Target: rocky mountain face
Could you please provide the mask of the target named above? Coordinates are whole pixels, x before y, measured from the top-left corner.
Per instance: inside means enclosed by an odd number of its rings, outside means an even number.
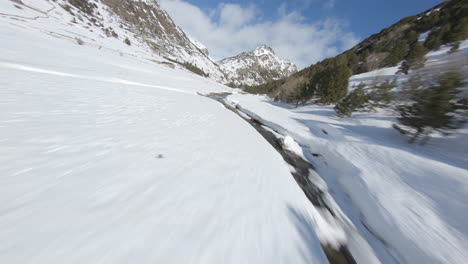
[[[262,46],[251,52],[245,52],[234,57],[222,60],[219,64],[210,59],[208,49],[201,43],[185,34],[183,30],[176,25],[171,18],[159,5],[156,0],[9,0],[17,14],[10,16],[23,26],[30,27],[50,35],[83,45],[93,46],[97,48],[119,53],[122,56],[132,56],[166,65],[173,68],[182,68],[224,84],[247,85],[256,85],[286,77],[297,71],[293,63],[278,58],[272,49],[266,46]],[[7,13],[3,15],[9,17]]]
[[[263,84],[270,81],[286,78],[297,71],[295,64],[287,60],[281,59],[276,55],[273,49],[265,45],[263,45],[250,52],[244,52],[236,56],[224,59],[218,62],[218,64],[227,77],[228,83],[236,86],[245,85],[250,86]]]
[[[177,63],[198,74],[209,77],[221,83],[227,82],[223,73],[215,62],[209,58],[207,50],[199,43],[190,39],[173,21],[170,17],[159,5],[155,0],[89,0],[85,1],[81,0],[63,0],[61,6],[70,13],[77,17],[76,22],[85,19],[84,22],[103,31],[109,37],[119,38],[120,37],[115,26],[106,25],[109,17],[115,22],[120,31],[124,30],[135,39],[156,54],[166,58],[175,63]]]

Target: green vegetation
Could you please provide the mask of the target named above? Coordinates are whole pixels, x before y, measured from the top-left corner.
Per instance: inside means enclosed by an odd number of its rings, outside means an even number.
[[[365,85],[362,83],[348,95],[339,103],[334,108],[339,117],[350,117],[353,112],[363,110],[368,106],[370,96],[364,91]]]
[[[462,75],[457,72],[448,72],[439,77],[434,84],[425,87],[420,78],[415,77],[410,80],[405,88],[406,95],[409,96],[410,103],[405,105],[398,106],[397,110],[399,114],[398,120],[403,127],[396,125],[393,126],[399,131],[406,134],[413,134],[410,143],[414,142],[423,135],[421,144],[425,144],[429,138],[430,134],[437,131],[447,134],[452,130],[459,128],[466,120],[466,112],[460,112],[467,110],[467,98],[461,98],[459,89],[462,85]]]
[[[424,56],[428,51],[436,49],[443,45],[463,40],[468,38],[468,1],[464,0],[445,1],[431,9],[414,16],[405,18],[378,33],[371,36],[351,49],[333,58],[326,59],[311,66],[299,72],[288,78],[253,87],[246,87],[245,91],[253,93],[267,93],[276,99],[282,101],[307,101],[313,97],[319,97],[319,102],[328,104],[337,102],[346,95],[344,77],[353,74],[358,74],[384,67],[392,67],[404,60],[400,72],[406,74],[411,70],[423,67],[425,62]],[[419,35],[426,32],[431,32],[424,43],[417,42]],[[301,82],[296,81],[303,78]]]
[[[386,80],[385,82],[378,84],[374,84],[369,95],[370,104],[371,108],[378,107],[385,107],[389,105],[393,99],[393,95],[391,91],[392,89],[396,87],[396,80],[390,81],[391,80]]]
[[[210,75],[204,72],[204,71],[193,64],[192,63],[184,62],[180,62],[176,60],[166,57],[164,58],[174,63],[178,64],[182,66],[188,70],[196,74],[204,77],[208,77]]]
[[[107,37],[111,37],[118,38],[118,34],[114,31],[112,27],[108,27],[110,28],[104,28],[103,30]]]
[[[397,64],[407,56],[410,51],[410,47],[407,40],[403,39],[404,40],[399,41],[397,45],[392,49],[390,53],[386,59],[385,64],[390,65],[395,65]]]
[[[209,75],[206,73],[204,71],[193,64],[185,62],[181,64],[183,66],[188,70],[194,73],[204,77],[208,77]]]
[[[392,81],[387,80],[381,83],[378,83],[377,80],[366,90],[366,86],[363,82],[357,87],[335,106],[335,111],[339,117],[350,117],[354,111],[368,111],[373,110],[377,107],[385,107],[389,105],[393,99],[393,95],[391,90],[396,87],[396,80]]]
[[[86,14],[91,15],[94,13],[94,9],[98,7],[97,6],[95,3],[81,0],[68,0],[69,4],[70,4],[74,6]],[[68,11],[70,10],[65,9]]]
[[[234,82],[229,82],[231,83],[225,84],[229,87],[234,88],[238,88],[238,84],[237,86]]]
[[[131,44],[130,40],[127,38],[125,38],[124,41],[124,43],[130,46]]]
[[[246,92],[254,94],[269,94],[277,87],[281,86],[284,82],[284,80],[277,80],[279,81],[274,81],[266,83],[261,85],[255,86],[242,86],[243,90]]]
[[[431,33],[425,43],[425,45],[428,49],[432,50],[440,48],[441,45],[458,41],[468,38],[468,19],[466,16],[468,16],[467,8],[465,7],[464,13],[465,13],[465,17],[458,20],[454,19],[449,20],[445,23],[441,27],[435,28],[431,32]]]
[[[304,82],[300,88],[295,90],[295,93],[292,94],[288,96],[288,97],[286,100],[287,103],[295,104],[296,108],[300,105],[304,105],[309,99],[311,97],[312,97],[309,93],[307,84],[305,83]]]
[[[311,82],[310,86],[312,87],[312,91],[316,92],[320,98],[318,102],[320,103],[327,104],[337,103],[341,99],[347,94],[349,82],[349,78],[351,75],[349,68],[345,65],[341,64],[336,66],[326,67],[321,71],[315,74]]]
[[[412,45],[412,46],[409,53],[408,54],[406,59],[402,64],[399,69],[399,73],[408,74],[410,70],[415,69],[419,69],[423,67],[424,67],[425,61],[425,56],[427,53],[427,49],[421,44],[417,42]]]
[[[71,11],[71,6],[67,4],[59,4],[63,9],[73,15],[75,14]]]

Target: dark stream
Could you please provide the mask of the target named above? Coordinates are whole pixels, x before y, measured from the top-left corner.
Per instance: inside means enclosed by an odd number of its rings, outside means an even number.
[[[283,145],[282,140],[276,137],[275,134],[264,128],[268,126],[266,126],[256,119],[251,117],[246,118],[238,112],[242,111],[230,105],[225,103],[225,98],[231,94],[229,93],[212,93],[204,96],[208,97],[222,103],[225,107],[238,115],[255,128],[281,155],[285,161],[295,169],[295,172],[290,172],[307,197],[314,206],[327,209],[334,217],[336,214],[330,206],[326,202],[323,191],[312,182],[309,177],[310,170],[315,170],[312,164],[296,154],[284,148]],[[356,263],[347,246],[342,244],[339,251],[328,245],[321,244],[322,247],[328,259],[331,264],[356,264]],[[243,114],[248,116],[244,111]]]

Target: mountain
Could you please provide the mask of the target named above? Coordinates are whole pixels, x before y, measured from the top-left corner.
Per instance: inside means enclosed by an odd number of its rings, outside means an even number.
[[[159,5],[155,0],[90,0],[86,1],[76,0],[61,0],[53,2],[43,1],[38,1],[14,0],[23,4],[27,9],[45,11],[37,7],[49,5],[53,13],[52,19],[56,16],[58,24],[84,28],[87,34],[92,33],[88,38],[80,37],[86,44],[89,40],[92,44],[98,42],[100,46],[108,47],[113,38],[119,40],[130,46],[138,46],[138,53],[146,53],[149,58],[154,56],[165,59],[167,64],[176,64],[198,74],[209,77],[221,83],[226,83],[225,75],[219,68],[208,56],[207,50],[203,49],[199,43],[191,40],[173,21],[170,17]],[[67,29],[65,35],[76,33],[76,29],[72,30]],[[127,54],[131,49],[119,49]]]
[[[185,48],[200,58],[207,54],[203,45],[164,25],[167,20],[136,0],[130,6],[126,2],[72,0],[2,0],[0,4],[0,140],[0,201],[0,263],[16,264],[97,263],[109,264],[138,263],[277,263],[318,264],[355,263],[390,264],[401,263],[468,264],[468,203],[468,154],[468,122],[456,133],[437,133],[427,146],[412,146],[405,142],[410,134],[399,135],[392,126],[400,119],[389,109],[360,113],[352,118],[338,119],[330,105],[312,104],[295,108],[276,103],[266,96],[252,96],[192,73],[187,70],[207,75],[190,61],[191,57],[177,52]],[[320,88],[325,80],[334,89],[336,76],[369,70],[359,47],[343,55],[326,60],[292,77],[274,82],[302,88]],[[453,89],[460,85],[454,78],[443,78],[431,85],[428,95],[416,81],[408,95],[419,102],[398,101],[412,113],[422,101],[427,114],[412,119],[419,125],[440,117],[441,111],[450,110],[445,119],[468,116],[454,106]],[[468,75],[468,40],[427,53],[424,71],[448,63]],[[438,14],[441,19],[452,19],[453,32],[438,26],[416,38],[420,46],[428,42],[427,47],[461,37],[458,10],[463,14],[463,6],[455,6],[448,13],[443,9],[426,15]],[[409,78],[405,75],[395,75],[399,67],[395,66],[353,76],[349,79],[350,87],[379,80],[395,80],[400,89]],[[368,41],[377,50],[368,52],[369,57],[379,53],[380,45],[398,34],[393,30]],[[143,21],[127,21],[140,16],[140,12],[152,14],[155,32],[138,27]],[[400,43],[388,63],[407,55],[405,46]],[[168,45],[156,50],[146,40]],[[405,35],[396,42],[416,44]],[[373,93],[374,97],[384,98],[383,93]],[[460,65],[452,63],[454,58],[460,60]],[[433,122],[439,128],[445,122]],[[203,59],[201,67],[210,61]]]
[[[104,2],[95,2],[95,16],[90,16],[65,1],[27,0],[18,1],[0,0],[0,213],[0,264],[25,264],[95,263],[106,264],[202,263],[207,264],[232,263],[274,263],[281,259],[294,264],[329,263],[311,224],[319,221],[309,220],[309,214],[320,215],[297,185],[281,155],[246,122],[225,107],[201,94],[231,92],[230,88],[186,71],[175,65],[175,69],[165,66],[164,59],[150,49],[127,23],[123,23]],[[107,37],[101,27],[113,29],[118,37]],[[306,240],[298,222],[306,220]],[[103,17],[95,22],[90,21],[93,17]],[[60,4],[76,15],[71,15]],[[309,251],[303,254],[298,248]],[[202,58],[196,50],[189,49]]]
[[[464,0],[445,1],[438,5],[417,15],[404,18],[393,25],[369,37],[354,47],[335,57],[326,59],[308,67],[289,77],[246,89],[248,92],[261,93],[266,93],[279,100],[286,101],[306,101],[314,97],[325,98],[322,103],[332,103],[342,98],[346,94],[348,79],[351,75],[359,74],[372,71],[386,67],[394,67],[406,61],[407,67],[409,62],[422,61],[426,52],[439,49],[443,45],[454,45],[458,42],[468,38],[468,1]],[[337,86],[343,87],[343,91],[337,91]]]
[[[57,37],[77,41],[81,45],[90,45],[103,49],[111,49],[123,55],[126,54],[145,58],[172,67],[183,68],[197,74],[214,80],[219,83],[226,84],[232,83],[236,85],[258,85],[273,80],[284,78],[297,71],[295,65],[288,61],[279,59],[271,48],[264,46],[250,52],[245,52],[234,57],[222,60],[219,64],[210,59],[208,50],[203,44],[187,35],[184,31],[175,24],[171,18],[155,0],[59,0],[55,1],[11,0],[9,2],[17,4],[14,18],[20,19],[34,27]],[[50,23],[36,23],[32,25],[33,21],[47,18]]]
[[[250,52],[244,52],[236,56],[224,59],[217,63],[226,75],[229,83],[233,85],[245,85],[247,86],[263,84],[269,81],[281,79],[289,76],[297,71],[295,64],[287,60],[281,59],[277,56],[272,48],[265,45],[263,45]]]

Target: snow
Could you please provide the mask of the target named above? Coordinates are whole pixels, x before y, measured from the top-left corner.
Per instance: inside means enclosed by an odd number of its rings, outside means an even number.
[[[203,44],[200,42],[189,36],[188,38],[190,39],[190,40],[198,49],[203,50],[207,50],[207,47]]]
[[[448,138],[436,134],[426,146],[412,145],[407,143],[407,137],[399,134],[391,125],[397,121],[391,111],[381,109],[373,113],[360,113],[351,118],[339,119],[331,106],[311,105],[297,108],[271,101],[268,97],[237,93],[227,98],[236,102],[240,109],[276,131],[284,137],[291,137],[290,142],[298,142],[292,146],[300,146],[305,156],[310,160],[317,170],[318,176],[314,178],[327,190],[352,223],[352,228],[344,226],[347,242],[354,257],[366,259],[357,263],[371,263],[367,258],[372,258],[373,254],[383,263],[468,263],[468,229],[466,225],[468,206],[465,202],[468,198],[468,158],[466,154],[468,147],[468,126]],[[447,54],[450,47],[444,47],[427,55],[426,71],[440,71],[445,67],[453,68],[454,65],[466,74],[468,70],[466,63],[468,55],[468,41],[463,41],[457,53]],[[398,67],[393,67],[353,76],[350,80],[350,88],[362,82],[366,83],[396,79],[399,85],[409,77],[395,74]]]
[[[431,32],[432,31],[427,31],[422,33],[421,33],[418,38],[418,41],[422,43],[424,43],[427,39]]]
[[[440,73],[448,69],[461,71],[467,75],[468,71],[468,65],[465,63],[468,58],[468,40],[460,41],[460,46],[458,51],[451,54],[449,54],[451,47],[450,45],[443,45],[440,49],[429,52],[425,57],[426,59],[425,67],[422,72]],[[397,75],[401,63],[394,67],[381,68],[373,71],[351,76],[349,83],[349,92],[350,92],[361,83],[368,85],[375,83],[380,83],[386,81],[391,81],[396,80],[398,86],[400,86],[407,81],[408,77],[407,75]]]
[[[282,157],[248,123],[215,101],[197,94],[201,93],[230,91],[229,88],[181,69],[174,69],[149,59],[138,44],[125,49],[119,41],[103,42],[101,50],[90,44],[80,46],[72,39],[51,34],[44,30],[50,21],[36,21],[32,24],[2,16],[0,22],[0,127],[0,263],[270,263],[328,263],[319,243],[311,216],[318,213],[299,188]],[[0,10],[12,3],[1,1]],[[71,32],[81,31],[70,26]]]
[[[466,161],[441,156],[453,148],[466,150],[467,145],[456,147],[467,135],[468,131],[461,131],[462,134],[451,140],[434,139],[429,148],[408,146],[406,139],[399,135],[391,126],[395,119],[382,113],[370,114],[350,119],[341,120],[336,118],[331,107],[308,106],[292,110],[275,106],[261,97],[237,94],[232,97],[239,101],[239,105],[251,115],[283,134],[289,134],[304,148],[322,178],[327,180],[334,193],[343,193],[334,197],[340,206],[367,240],[383,263],[465,263],[467,259],[467,237],[468,231],[464,225],[468,208],[466,204],[458,202],[468,200],[468,170]],[[310,153],[319,153],[324,159],[313,157]],[[463,152],[458,154],[464,156]],[[366,230],[371,229],[372,233]]]
[[[114,51],[118,54],[124,54],[151,59],[162,62],[169,62],[163,57],[167,57],[180,62],[190,62],[209,74],[209,78],[221,82],[225,82],[225,78],[218,66],[195,46],[178,27],[174,25],[174,30],[179,33],[180,42],[174,42],[175,34],[165,32],[166,28],[162,26],[161,22],[170,27],[172,21],[165,11],[160,8],[157,3],[151,0],[133,0],[139,2],[143,1],[152,7],[153,17],[138,19],[154,19],[154,12],[162,14],[166,21],[152,21],[159,24],[163,32],[146,36],[132,25],[122,21],[120,17],[114,14],[110,8],[100,1],[90,0],[96,4],[96,10],[93,16],[81,13],[80,11],[63,0],[58,0],[54,2],[43,0],[27,0],[23,1],[22,9],[15,8],[12,1],[0,1],[0,20],[4,22],[41,31],[48,34],[75,42],[77,38],[83,41],[85,45]],[[155,51],[148,43],[154,43],[160,46],[164,46],[167,50]],[[112,29],[119,37],[106,36],[104,29]],[[72,15],[62,7],[68,5],[76,15]],[[125,45],[124,41],[127,37],[132,46]],[[91,17],[99,22],[90,22]],[[98,23],[102,23],[102,27]]]
[[[297,71],[295,64],[290,61],[279,58],[275,53],[271,47],[263,45],[250,52],[245,52],[233,57],[224,59],[218,62],[219,66],[225,73],[229,82],[238,85],[257,85],[265,83],[270,79],[275,80],[289,76]],[[269,72],[277,73],[270,76],[264,76]],[[263,77],[259,72],[259,68],[264,72]]]
[[[362,83],[368,85],[369,85],[376,82],[378,83],[383,82],[387,80],[391,81],[396,78],[396,72],[398,71],[399,65],[398,66],[378,69],[377,70],[356,75],[351,76],[351,77],[349,81],[349,91],[351,91],[360,84]]]
[[[73,17],[58,6],[61,2],[22,0],[31,7],[16,8],[11,1],[0,1],[0,143],[0,263],[315,263],[328,263],[320,244],[329,245],[337,249],[345,243],[358,263],[466,263],[468,259],[468,229],[466,225],[468,192],[468,127],[449,137],[435,136],[426,147],[409,145],[391,126],[396,120],[390,111],[380,110],[374,113],[360,113],[352,118],[338,119],[332,107],[312,105],[298,108],[275,102],[264,96],[247,95],[177,67],[169,67],[166,61],[124,27],[98,2],[104,26],[114,28],[121,38],[128,37],[133,45],[125,45],[121,39],[107,38],[96,28],[70,22]],[[309,160],[316,168],[309,176],[337,215],[332,216],[328,210],[311,205],[291,175],[295,170],[247,122],[217,102],[201,95],[212,92],[235,92],[227,100],[243,111],[242,118],[254,117],[283,142],[285,148]],[[449,64],[467,72],[468,42],[464,41],[458,52],[448,55],[448,45],[427,55],[427,68],[437,70]],[[395,75],[397,66],[355,76],[350,79],[351,88],[357,84],[396,78],[399,85],[408,77]],[[194,62],[210,68],[209,61],[195,55]],[[188,52],[178,50],[174,55],[189,58]],[[242,66],[242,61],[235,61],[230,67]],[[84,41],[84,45],[77,45],[76,36]]]
[[[263,45],[261,46],[256,48],[253,52],[255,55],[259,57],[265,55],[275,55],[275,53],[273,49],[265,45]]]
[[[286,149],[292,152],[301,157],[304,157],[304,155],[302,151],[302,149],[296,141],[290,136],[286,136],[284,139],[283,143]]]

